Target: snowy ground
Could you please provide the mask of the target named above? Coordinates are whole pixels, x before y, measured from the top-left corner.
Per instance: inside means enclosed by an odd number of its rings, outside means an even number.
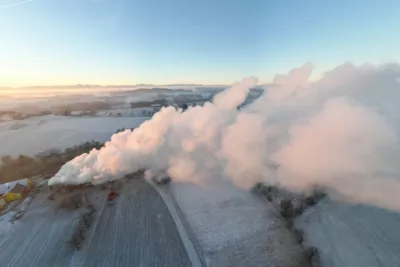
[[[128,128],[136,127],[149,117],[68,117],[51,115],[49,116],[33,117],[25,120],[17,121],[9,121],[0,123],[0,156],[5,155],[10,155],[15,156],[20,154],[33,155],[51,149],[64,149],[84,142],[93,140],[98,141],[107,141],[116,130],[123,127]]]
[[[81,250],[77,251],[68,243],[79,222],[79,214],[85,210],[67,211],[56,211],[50,206],[45,193],[39,194],[30,205],[24,216],[13,224],[8,223],[9,216],[0,216],[0,265],[5,267],[34,266],[42,267],[49,266],[66,266],[77,267],[81,266],[106,267],[132,266],[145,267],[149,266],[184,267],[191,266],[190,262],[174,222],[161,198],[154,189],[142,180],[129,180],[121,187],[120,194],[113,207],[106,204],[106,192],[95,188],[87,195],[96,209],[94,222],[85,235],[86,237]]]
[[[120,195],[113,207],[107,206],[106,199],[107,191],[101,191],[97,188],[93,188],[88,191],[88,197],[96,209],[95,220],[88,232],[81,251],[75,251],[67,242],[76,228],[80,215],[85,210],[67,211],[54,211],[46,197],[46,192],[42,192],[32,201],[23,217],[13,224],[9,223],[14,212],[10,212],[0,217],[0,258],[1,266],[106,266],[191,266],[187,252],[167,207],[156,191],[143,181],[138,179],[132,179],[125,182],[120,190]],[[302,250],[294,240],[292,235],[283,224],[275,208],[263,198],[246,191],[242,191],[225,182],[221,182],[210,187],[201,187],[190,184],[173,183],[167,186],[178,204],[185,224],[190,227],[189,238],[193,238],[192,242],[209,267],[244,266],[298,267],[301,259]],[[306,246],[316,246],[319,250],[324,267],[351,267],[400,266],[400,214],[372,207],[334,202],[325,198],[316,206],[309,209],[296,220],[296,226],[305,231]]]
[[[189,184],[171,184],[171,190],[198,240],[202,249],[208,266],[244,266],[248,267],[255,266],[294,267],[298,265],[301,250],[299,245],[295,243],[291,234],[285,227],[273,207],[267,202],[249,192],[238,190],[230,184],[222,182],[221,184],[213,185],[212,189],[204,188]]]
[[[315,207],[309,210],[297,219],[296,225],[304,230],[309,244],[315,246],[320,250],[322,262],[324,267],[389,267],[400,266],[400,213],[396,213],[373,207],[358,205],[353,205],[334,202],[328,199],[324,199]]]

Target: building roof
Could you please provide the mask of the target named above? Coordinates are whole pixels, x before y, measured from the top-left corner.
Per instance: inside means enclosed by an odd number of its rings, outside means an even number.
[[[28,184],[28,178],[23,178],[25,179],[22,179],[15,181],[3,184],[0,185],[0,194],[4,194],[6,193],[17,184],[19,184],[27,186]]]
[[[24,185],[22,185],[18,183],[8,192],[13,193],[23,193],[26,189],[27,187]]]
[[[8,187],[6,184],[2,184],[1,186],[0,184],[0,194],[6,194],[4,193],[8,192],[9,188]]]

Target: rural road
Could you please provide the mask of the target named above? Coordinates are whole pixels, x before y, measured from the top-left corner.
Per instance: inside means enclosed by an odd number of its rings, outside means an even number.
[[[76,228],[79,218],[79,211],[64,211],[56,213],[47,200],[45,195],[41,194],[35,199],[22,219],[13,225],[4,220],[0,222],[0,258],[1,266],[9,267],[26,266],[67,266],[72,267],[83,266],[88,267],[92,266],[101,267],[146,266],[184,267],[192,265],[173,220],[167,207],[158,193],[142,179],[132,179],[121,186],[120,195],[113,206],[108,206],[106,202],[107,191],[94,190],[87,195],[96,208],[95,218],[93,224],[85,234],[85,240],[80,251],[75,251],[67,242]]]

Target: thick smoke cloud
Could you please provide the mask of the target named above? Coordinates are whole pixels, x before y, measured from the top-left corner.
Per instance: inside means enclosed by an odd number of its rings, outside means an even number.
[[[350,64],[344,64],[328,72],[318,82],[308,82],[314,66],[306,64],[284,75],[277,75],[271,85],[267,86],[263,95],[252,104],[238,111],[236,107],[245,101],[250,89],[256,85],[257,79],[250,77],[215,96],[213,103],[207,103],[202,107],[192,107],[185,112],[169,107],[163,109],[135,130],[115,134],[104,148],[80,156],[65,164],[48,184],[67,183],[76,184],[88,182],[101,183],[111,179],[117,179],[128,173],[144,168],[149,170],[154,176],[169,175],[174,181],[204,183],[214,179],[228,179],[241,188],[249,188],[259,181],[282,186],[297,191],[306,191],[315,186],[323,187],[333,194],[349,201],[367,203],[400,211],[400,145],[399,141],[400,117],[400,67],[396,65],[374,66],[366,65],[357,67]]]

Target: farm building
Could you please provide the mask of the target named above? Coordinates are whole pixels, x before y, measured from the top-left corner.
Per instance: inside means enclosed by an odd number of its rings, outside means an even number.
[[[32,182],[30,178],[27,178],[23,179],[4,184],[0,185],[0,194],[3,194],[3,199],[7,202],[13,201],[22,198],[30,190],[32,186]]]
[[[0,194],[4,194],[13,188],[17,183],[25,186],[29,188],[31,188],[32,184],[32,179],[30,178],[25,178],[23,179],[22,179],[15,181],[3,184],[0,185]]]

